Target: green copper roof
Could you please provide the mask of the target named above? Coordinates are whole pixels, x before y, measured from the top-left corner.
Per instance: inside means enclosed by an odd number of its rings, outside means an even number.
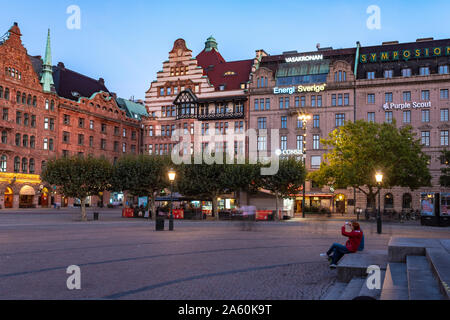
[[[117,98],[116,100],[119,106],[120,107],[126,111],[128,116],[135,119],[140,120],[141,120],[142,116],[148,116],[148,114],[145,106],[135,102],[121,98]]]
[[[214,49],[217,51],[218,51],[218,45],[216,39],[212,36],[210,36],[205,43],[205,51],[210,51]]]
[[[50,28],[48,31],[46,50],[44,59],[43,64],[42,76],[40,82],[42,84],[44,93],[45,92],[51,92],[51,87],[54,85],[53,78],[51,51],[50,32]]]
[[[276,77],[282,77],[301,76],[308,75],[327,74],[329,71],[330,60],[324,60],[319,62],[302,63],[298,64],[288,63],[281,64],[277,72]]]

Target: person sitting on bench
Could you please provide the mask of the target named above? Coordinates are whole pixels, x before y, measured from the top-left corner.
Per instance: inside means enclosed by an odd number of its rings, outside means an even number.
[[[325,257],[331,261],[330,267],[335,269],[338,262],[345,254],[354,253],[358,251],[362,251],[364,247],[363,243],[361,248],[361,244],[363,237],[363,232],[361,231],[359,223],[353,221],[350,223],[346,222],[344,226],[342,226],[342,235],[349,238],[345,246],[337,243],[334,243],[330,248],[327,253],[320,254],[321,257]],[[348,226],[352,229],[350,232],[346,232],[346,226]]]

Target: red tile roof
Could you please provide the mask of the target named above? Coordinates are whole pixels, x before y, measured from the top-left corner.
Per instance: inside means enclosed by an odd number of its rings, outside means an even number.
[[[208,76],[211,83],[218,92],[220,85],[225,85],[225,91],[240,89],[242,83],[247,83],[251,72],[251,68],[253,64],[253,60],[246,60],[226,62],[219,52],[214,49],[210,51],[203,50],[196,58],[198,62],[198,65],[202,67],[204,71],[204,75]],[[228,72],[235,73],[231,75],[224,75]]]

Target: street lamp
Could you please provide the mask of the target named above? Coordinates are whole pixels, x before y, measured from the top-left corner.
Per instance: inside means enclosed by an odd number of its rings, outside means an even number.
[[[174,227],[173,216],[173,183],[176,177],[176,172],[172,169],[170,169],[168,173],[169,180],[170,180],[171,187],[171,191],[170,210],[169,227],[169,231],[173,231]]]
[[[306,170],[306,137],[307,121],[311,119],[311,115],[303,113],[298,116],[298,120],[303,122],[302,123],[302,127],[304,131],[303,138],[302,148],[303,162],[305,170]],[[305,218],[305,213],[306,193],[306,180],[305,178],[303,185],[302,212],[302,217]]]
[[[376,181],[379,187],[379,193],[377,219],[377,233],[380,234],[382,233],[382,229],[381,210],[381,187],[383,179],[383,174],[379,172],[377,172],[375,176]]]

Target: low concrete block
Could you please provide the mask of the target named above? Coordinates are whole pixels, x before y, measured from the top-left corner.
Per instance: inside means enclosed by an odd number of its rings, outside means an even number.
[[[387,254],[377,251],[373,253],[370,251],[366,251],[368,252],[360,253],[348,254],[344,256],[338,264],[337,269],[337,277],[338,281],[343,282],[349,282],[352,278],[356,277],[365,278],[367,275],[367,268],[372,265],[379,266],[381,270],[386,270],[387,266]]]
[[[442,248],[442,245],[439,239],[432,239],[410,238],[406,238],[392,237],[389,243],[388,252],[388,258],[389,262],[393,262],[406,263],[406,256],[425,256],[425,248]]]

